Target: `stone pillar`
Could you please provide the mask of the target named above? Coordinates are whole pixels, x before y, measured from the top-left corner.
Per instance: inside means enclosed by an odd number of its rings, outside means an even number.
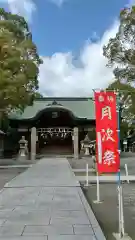
[[[73,141],[74,139],[74,158],[77,159],[79,158],[79,132],[77,127],[75,127],[74,130]]]
[[[36,133],[36,129],[34,126],[31,130],[31,159],[33,162],[36,158],[36,142],[37,138]]]

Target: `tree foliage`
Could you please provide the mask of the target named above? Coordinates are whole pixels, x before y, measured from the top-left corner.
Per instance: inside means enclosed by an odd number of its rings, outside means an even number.
[[[34,100],[35,99],[43,98],[43,95],[41,93],[37,92],[35,92],[34,96]]]
[[[104,56],[108,58],[108,66],[114,66],[114,74],[116,78],[120,80],[124,79],[128,82],[134,82],[135,78],[135,6],[132,6],[132,8],[124,8],[120,13],[120,18],[119,16],[120,23],[118,31],[115,37],[110,39],[108,44],[107,45],[103,47],[103,52]]]
[[[127,136],[128,130],[133,128],[133,120],[135,120],[135,109],[134,105],[135,99],[135,88],[131,86],[131,85],[127,83],[123,83],[118,80],[117,80],[108,86],[107,90],[117,90],[118,92],[118,97],[120,101],[119,100],[120,112],[121,117],[120,119],[121,139],[122,139]]]
[[[27,23],[24,18],[17,15],[14,15],[9,12],[7,12],[3,9],[0,9],[0,69],[0,112],[6,113],[13,109],[18,108],[22,110],[29,104],[30,104],[35,97],[35,93],[38,88],[38,82],[39,66],[42,62],[37,52],[36,46],[32,40],[32,35],[30,31]]]

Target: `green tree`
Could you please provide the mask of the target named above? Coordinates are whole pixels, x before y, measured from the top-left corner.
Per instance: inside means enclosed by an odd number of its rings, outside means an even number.
[[[41,93],[37,92],[36,91],[34,97],[35,99],[39,98],[43,98],[43,95]]]
[[[116,90],[118,91],[118,95],[120,111],[120,121],[121,139],[122,139],[127,136],[128,130],[132,129],[133,127],[133,121],[135,118],[135,109],[134,105],[135,99],[135,88],[133,88],[130,84],[126,83],[121,83],[118,79],[108,86],[107,90]]]
[[[114,68],[114,74],[116,78],[117,79],[122,80],[120,79],[124,79],[128,82],[134,82],[135,78],[135,6],[132,6],[132,8],[124,8],[120,13],[120,18],[119,16],[120,23],[118,31],[115,37],[110,39],[107,45],[103,47],[103,52],[104,56],[108,58],[108,67],[113,66]]]
[[[0,9],[0,70],[0,111],[1,115],[7,114],[10,110],[19,109],[22,111],[27,105],[31,104],[33,100],[38,89],[38,82],[39,66],[42,62],[37,52],[36,46],[32,40],[32,35],[30,31],[27,23],[23,17],[16,15],[11,14],[10,12],[6,12],[4,9]]]

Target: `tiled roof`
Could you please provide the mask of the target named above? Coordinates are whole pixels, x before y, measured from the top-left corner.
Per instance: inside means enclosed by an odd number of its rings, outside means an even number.
[[[43,98],[35,100],[32,106],[27,106],[24,111],[23,113],[15,112],[11,114],[10,113],[9,119],[16,119],[20,120],[27,119],[31,119],[35,117],[41,110],[53,107],[56,108],[62,108],[66,109],[70,111],[74,114],[75,117],[80,118],[84,118],[92,120],[96,119],[95,118],[95,114],[94,103],[92,98],[57,98],[53,97],[55,98]]]

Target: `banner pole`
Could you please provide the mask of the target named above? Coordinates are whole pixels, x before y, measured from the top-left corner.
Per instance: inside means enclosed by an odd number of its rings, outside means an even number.
[[[121,227],[122,237],[125,236],[124,222],[124,217],[123,204],[123,195],[122,186],[120,190],[121,190]]]
[[[122,219],[121,206],[121,178],[120,169],[119,167],[118,174],[118,183],[117,187],[118,191],[118,200],[119,216],[119,235],[121,239],[122,236],[122,224],[121,219],[122,221],[121,217]],[[117,90],[117,114],[118,130],[118,148],[119,160],[120,158],[120,105],[119,101],[120,101],[119,97],[119,93]]]
[[[126,235],[128,238],[130,240],[130,239],[126,233],[125,235],[124,224],[124,216],[123,201],[123,197],[121,181],[121,173],[120,168],[119,166],[118,175],[117,185],[118,195],[118,201],[119,217],[119,230],[118,235],[116,232],[116,234],[114,233],[113,235],[117,240],[119,236],[119,239],[124,239],[122,238]],[[120,159],[120,150],[121,152],[120,145],[120,104],[119,93],[117,90],[117,115],[118,121],[117,119],[118,123],[118,147],[119,161]]]
[[[98,140],[97,145],[98,143],[98,150],[97,159],[99,163],[102,163],[102,146],[101,141],[102,143],[101,138],[101,133],[99,132],[97,132],[97,136]],[[99,179],[98,166],[96,172],[97,172],[96,179],[96,184],[97,190],[96,188],[97,192],[97,199],[94,201],[93,202],[97,204],[100,203],[101,203],[100,198],[100,190],[99,183]]]
[[[122,192],[121,177],[121,172],[119,167],[118,176],[118,189],[119,199],[120,197],[119,202],[119,215],[120,213],[119,220],[119,231],[120,229],[119,233],[120,237],[124,237],[125,233],[124,226],[124,219],[123,204],[123,196]],[[119,93],[118,91],[117,98],[117,107],[118,111],[117,109],[118,117],[118,146],[119,160],[120,158],[120,150],[121,152],[120,145],[120,104]]]
[[[89,183],[88,176],[89,178],[88,172],[89,168],[88,170],[88,162],[86,165],[86,186],[87,188]]]
[[[97,202],[100,202],[100,194],[99,183],[99,179],[98,170],[97,173]]]
[[[118,233],[120,238],[122,237],[121,228],[122,228],[121,225],[122,225],[121,222],[121,206],[120,208],[121,204],[121,198],[120,193],[120,189],[119,185],[117,189],[118,191],[118,203],[119,217],[119,229]]]
[[[118,128],[117,132],[118,130],[118,148],[119,160],[120,158],[120,107],[119,100],[120,102],[119,96],[119,92],[117,92],[117,116]],[[118,176],[118,186],[122,185],[121,184],[121,181],[120,176],[121,178],[120,169],[119,167]]]
[[[98,204],[103,202],[100,200],[100,193],[99,180],[99,175],[97,170],[96,181],[96,191],[97,189],[96,193],[97,197],[96,195],[97,199],[93,201],[93,203]]]
[[[128,185],[130,183],[129,180],[129,176],[127,164],[125,164],[125,171],[127,179],[127,180]]]

